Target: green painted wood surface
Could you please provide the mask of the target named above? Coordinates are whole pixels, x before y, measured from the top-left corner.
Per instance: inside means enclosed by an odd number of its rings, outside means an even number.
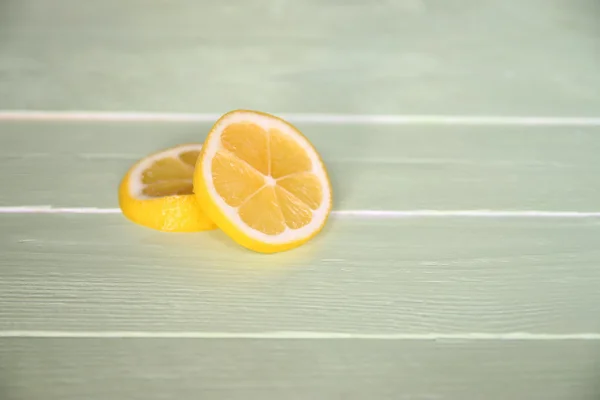
[[[309,245],[292,252],[265,257],[236,247],[220,232],[177,235],[163,234],[134,226],[118,215],[72,216],[4,216],[0,248],[5,267],[0,285],[0,298],[3,302],[0,330],[86,330],[245,332],[293,331],[369,333],[414,333],[525,332],[559,334],[600,332],[600,270],[600,221],[493,220],[445,219],[371,220],[334,218],[324,234]]]
[[[599,6],[595,0],[449,1],[228,1],[144,1],[8,0],[0,5],[0,400],[143,399],[302,399],[597,400],[600,396],[600,224],[599,212],[600,126],[587,120],[581,126],[513,123],[501,116],[598,117],[600,108]],[[322,153],[333,177],[337,211],[358,210],[361,216],[334,215],[322,236],[296,251],[269,256],[250,253],[232,244],[221,232],[179,235],[163,234],[135,226],[116,213],[116,188],[124,172],[138,158],[169,145],[204,139],[209,123],[106,122],[33,120],[26,116],[9,122],[3,110],[97,111],[152,112],[221,113],[242,106],[276,113],[369,114],[440,114],[465,117],[455,123],[389,125],[298,123]],[[517,212],[516,216],[418,216],[403,218],[365,215],[369,211],[484,210]],[[500,115],[495,126],[469,125],[470,116]],[[67,207],[83,213],[45,214],[40,206]],[[556,217],[562,210],[589,214],[576,217]],[[551,213],[526,216],[518,213],[529,210]]]
[[[454,114],[596,115],[600,104],[597,43],[599,6],[597,0],[532,0],[518,1],[436,0],[376,0],[367,2],[340,0],[237,0],[222,2],[187,0],[176,1],[108,0],[83,2],[79,0],[5,0],[0,11],[1,59],[0,104],[4,108],[137,110],[222,112],[231,108],[243,107],[278,112],[316,112]]]
[[[0,356],[11,364],[12,368],[0,365],[4,385],[5,398],[28,399],[101,400],[109,398],[140,400],[169,400],[175,397],[189,399],[294,399],[303,400],[308,398],[361,400],[366,398],[410,400],[451,399],[596,399],[598,392],[598,347],[591,343],[571,342],[558,345],[545,342],[525,343],[504,342],[444,343],[408,341],[397,343],[371,341],[365,342],[300,340],[294,341],[232,340],[156,340],[97,340],[15,339],[0,350]]]
[[[600,186],[597,182],[600,171],[600,127],[552,127],[382,126],[357,125],[337,126],[304,123],[298,125],[318,148],[327,163],[335,186],[335,208],[339,210],[459,210],[480,209],[513,210],[556,210],[597,211],[600,197]],[[0,167],[13,173],[0,174],[0,185],[14,190],[0,192],[0,205],[20,205],[43,204],[67,207],[117,207],[115,188],[126,171],[136,160],[159,149],[185,142],[203,142],[211,124],[195,123],[42,123],[0,122]],[[62,177],[56,180],[40,179],[43,174]]]

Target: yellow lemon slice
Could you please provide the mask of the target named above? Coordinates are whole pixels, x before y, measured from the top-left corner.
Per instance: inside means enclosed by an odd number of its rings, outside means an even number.
[[[161,151],[144,158],[131,167],[121,182],[119,189],[119,205],[124,215],[132,221],[141,225],[161,231],[176,232],[190,232],[215,229],[216,225],[202,212],[193,193],[193,177],[194,167],[202,146],[201,144],[185,144]]]
[[[197,162],[194,174],[194,191],[202,208],[213,222],[235,241],[249,249],[259,252],[270,253],[292,249],[304,243],[319,233],[324,226],[332,208],[332,191],[327,171],[318,153],[306,137],[288,122],[274,116],[254,111],[236,110],[223,115],[215,124],[209,133]]]

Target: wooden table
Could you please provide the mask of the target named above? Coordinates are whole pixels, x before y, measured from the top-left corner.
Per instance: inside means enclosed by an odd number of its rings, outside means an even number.
[[[518,1],[426,0],[183,1],[135,0],[4,0],[0,8],[0,400],[272,399],[517,400],[599,399],[600,388],[600,6],[593,0],[528,0]],[[212,122],[225,111],[246,107],[281,115],[296,123],[318,148],[332,173],[336,208],[325,231],[317,239],[293,251],[269,256],[251,253],[232,243],[223,233],[164,234],[136,226],[120,215],[115,192],[122,175],[137,158],[173,144],[203,140]]]

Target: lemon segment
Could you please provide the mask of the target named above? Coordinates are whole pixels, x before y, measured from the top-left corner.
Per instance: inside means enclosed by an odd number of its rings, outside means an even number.
[[[186,144],[163,150],[144,158],[133,165],[123,178],[119,187],[119,204],[124,216],[136,223],[143,226],[165,232],[192,232],[215,229],[216,225],[202,211],[193,192],[193,175],[195,164],[202,147],[202,144]]]
[[[256,111],[236,110],[223,115],[211,129],[197,160],[193,184],[195,194],[202,209],[212,221],[236,242],[249,249],[259,252],[270,253],[288,250],[297,247],[317,235],[325,225],[332,208],[332,192],[328,173],[317,151],[305,136],[293,126],[280,118]]]

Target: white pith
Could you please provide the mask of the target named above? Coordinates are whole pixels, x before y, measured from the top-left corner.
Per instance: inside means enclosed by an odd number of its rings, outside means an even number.
[[[203,157],[202,171],[209,195],[230,221],[246,235],[261,242],[271,244],[283,244],[309,237],[323,225],[327,216],[331,201],[331,194],[325,169],[318,155],[307,140],[286,123],[278,119],[252,113],[240,111],[227,115],[216,124],[208,140],[204,143],[205,151],[205,157]],[[238,207],[230,207],[217,192],[212,182],[212,160],[217,152],[223,148],[221,141],[221,135],[225,127],[231,123],[250,122],[258,125],[267,131],[274,128],[294,139],[305,151],[312,163],[312,173],[321,181],[322,195],[322,200],[318,209],[312,210],[312,218],[311,222],[299,229],[291,229],[286,226],[285,231],[277,235],[269,235],[249,227],[241,218],[238,212]]]
[[[139,200],[146,200],[157,199],[157,197],[148,196],[143,194],[142,191],[146,185],[142,181],[142,174],[157,161],[162,159],[171,158],[178,158],[180,154],[192,151],[200,152],[202,145],[200,144],[187,144],[163,150],[164,151],[153,154],[138,162],[132,169],[130,174],[128,188],[130,196]],[[191,171],[189,183],[192,183],[193,175],[193,166],[189,166]],[[181,163],[187,165],[182,160]]]

